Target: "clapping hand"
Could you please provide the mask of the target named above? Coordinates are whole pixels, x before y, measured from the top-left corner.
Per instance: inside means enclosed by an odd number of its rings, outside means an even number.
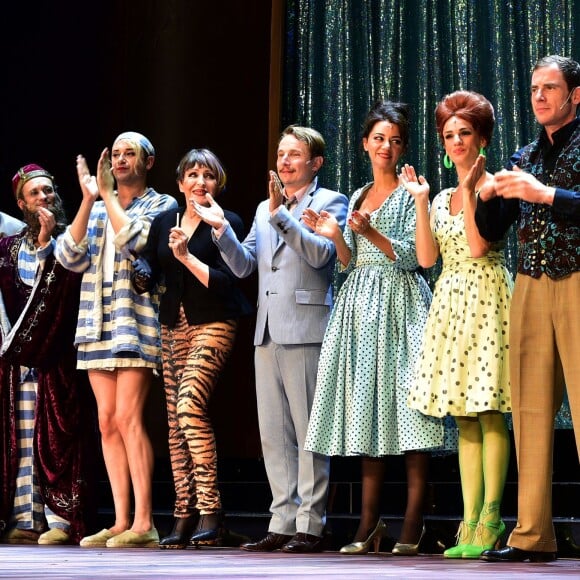
[[[480,153],[461,184],[464,196],[475,196],[475,189],[478,182],[485,173],[486,157]]]
[[[313,231],[315,231],[317,223],[320,218],[320,214],[313,210],[309,208],[304,210],[301,218],[302,222]]]
[[[486,180],[484,184],[481,186],[479,196],[480,199],[485,202],[488,201],[497,196],[497,193],[495,189],[495,182],[492,178],[491,180]]]
[[[430,186],[426,179],[421,175],[417,177],[414,167],[406,164],[402,168],[401,175],[401,179],[406,189],[416,201],[428,201],[429,199]]]
[[[99,187],[98,189],[96,178],[90,174],[86,160],[83,155],[78,155],[76,161],[76,165],[79,182],[84,197],[89,201],[95,201],[99,196]]]
[[[352,231],[360,235],[364,236],[368,231],[370,227],[370,214],[367,212],[361,212],[357,210],[354,210],[349,218],[347,222]]]
[[[102,198],[105,195],[112,195],[114,190],[114,179],[112,173],[111,161],[108,148],[105,148],[102,152],[98,162],[96,179],[99,192]]]
[[[46,208],[42,207],[39,207],[37,214],[40,225],[40,230],[38,236],[38,242],[40,247],[44,247],[50,241],[52,233],[56,224],[55,218],[52,212]]]
[[[318,213],[311,209],[308,208],[304,210],[302,217],[302,221],[311,229],[316,233],[331,240],[336,238],[341,232],[340,227],[335,217],[327,211],[323,210],[319,213]]]
[[[269,177],[270,177],[268,186],[269,190],[269,195],[270,203],[269,207],[271,212],[284,203],[286,199],[286,195],[285,190],[282,183],[279,178],[276,172],[271,170],[269,173]]]
[[[215,201],[212,195],[206,192],[206,199],[209,205],[208,206],[204,206],[196,202],[193,205],[195,211],[200,218],[215,229],[219,229],[225,224],[225,217],[223,209]]]
[[[552,204],[554,191],[551,187],[544,184],[531,174],[524,171],[518,166],[514,166],[511,171],[505,170],[501,170],[494,175],[494,184],[497,195],[509,199],[521,199],[530,203],[535,203]]]

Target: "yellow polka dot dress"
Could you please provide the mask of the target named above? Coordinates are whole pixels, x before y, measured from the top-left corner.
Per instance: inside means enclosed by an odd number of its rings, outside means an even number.
[[[433,231],[440,248],[443,266],[441,274],[436,283],[414,382],[409,399],[410,407],[439,418],[446,415],[461,416],[472,416],[485,411],[511,412],[508,353],[509,347],[509,312],[513,282],[507,270],[501,245],[494,245],[484,258],[471,258],[464,227],[463,210],[453,217],[449,211],[452,188],[439,193],[433,201]]]

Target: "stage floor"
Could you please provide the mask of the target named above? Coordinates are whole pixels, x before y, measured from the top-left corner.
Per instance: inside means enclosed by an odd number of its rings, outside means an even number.
[[[423,578],[436,579],[471,578],[544,580],[548,579],[580,577],[580,560],[561,559],[547,564],[501,564],[478,561],[449,561],[440,556],[395,557],[387,553],[358,556],[345,556],[336,552],[308,555],[294,555],[281,553],[253,554],[230,548],[212,548],[180,550],[140,549],[83,549],[76,546],[57,547],[44,546],[0,545],[0,579],[12,578],[36,580],[49,579],[61,580],[111,578],[127,580],[192,578],[197,579],[223,578],[246,579],[273,578],[280,580],[308,578],[349,580],[379,578],[398,578],[402,580]]]

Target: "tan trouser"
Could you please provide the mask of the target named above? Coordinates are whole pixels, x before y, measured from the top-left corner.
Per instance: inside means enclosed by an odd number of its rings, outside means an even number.
[[[580,272],[559,280],[553,280],[545,275],[538,279],[517,274],[510,314],[510,371],[515,442],[518,462],[518,519],[516,527],[508,540],[508,545],[526,550],[555,552],[557,548],[552,521],[552,486],[554,418],[562,402],[565,380],[574,425],[577,448],[580,452]]]

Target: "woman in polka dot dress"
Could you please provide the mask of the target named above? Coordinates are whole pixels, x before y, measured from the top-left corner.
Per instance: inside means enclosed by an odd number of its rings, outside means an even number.
[[[417,177],[412,167],[403,167],[402,178],[415,200],[417,215],[416,243],[419,262],[424,267],[431,267],[441,254],[443,267],[435,288],[415,380],[409,400],[410,407],[435,417],[454,415],[459,431],[459,458],[464,510],[464,518],[458,531],[458,545],[445,551],[445,558],[478,558],[483,550],[492,548],[506,529],[500,517],[500,507],[509,459],[509,434],[503,413],[511,411],[508,356],[508,322],[512,280],[506,268],[501,244],[491,244],[481,237],[475,223],[475,209],[478,190],[493,186],[493,176],[485,171],[484,149],[490,141],[494,124],[494,111],[489,101],[477,93],[459,90],[445,97],[436,108],[437,130],[444,146],[446,167],[456,167],[459,186],[441,192],[435,197],[429,216],[429,185],[423,177]]]
[[[305,448],[311,451],[332,456],[360,456],[362,460],[362,506],[360,523],[353,542],[340,550],[344,553],[367,553],[372,543],[377,551],[386,526],[380,519],[379,502],[385,471],[384,456],[405,454],[408,484],[408,501],[401,535],[393,554],[417,554],[419,541],[424,529],[423,512],[429,454],[424,451],[443,446],[443,421],[409,408],[407,402],[432,294],[419,272],[414,242],[416,217],[413,199],[402,185],[397,174],[397,163],[408,144],[408,111],[404,104],[380,101],[371,108],[363,127],[363,145],[372,165],[373,182],[354,192],[350,202],[348,223],[343,236],[335,219],[327,213],[306,212],[302,219],[316,232],[333,240],[339,261],[349,273],[339,292],[322,346],[315,394]]]

